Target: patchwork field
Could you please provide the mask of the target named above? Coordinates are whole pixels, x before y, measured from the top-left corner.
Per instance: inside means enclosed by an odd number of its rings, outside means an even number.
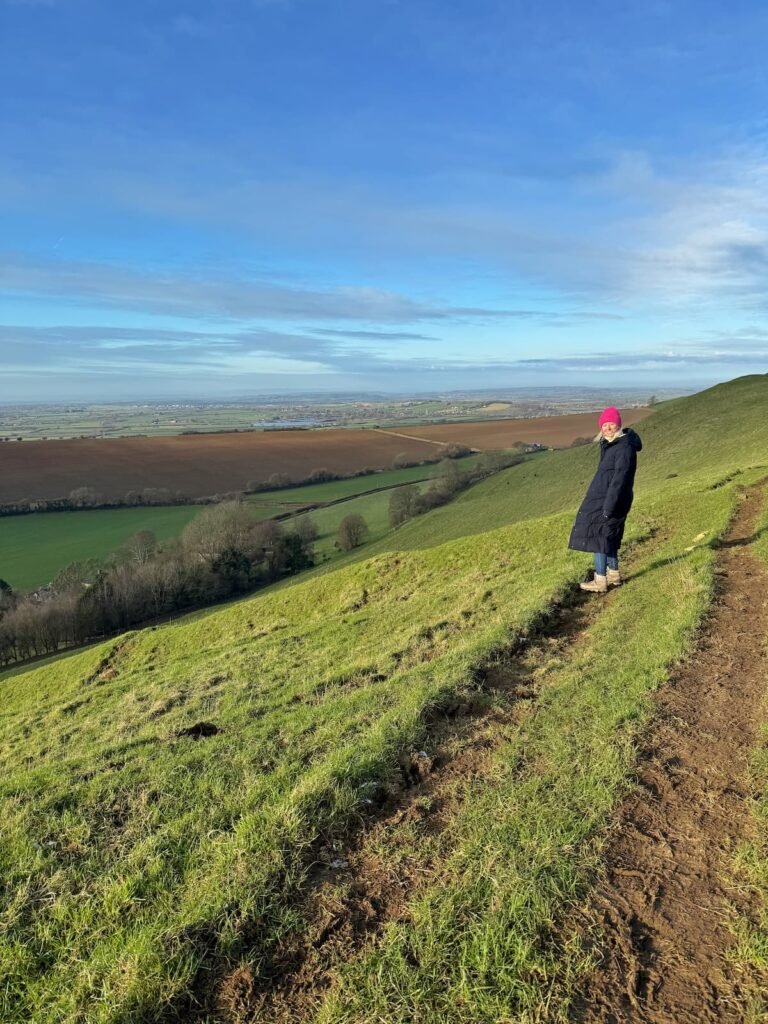
[[[69,512],[41,513],[3,518],[0,524],[0,576],[18,590],[31,589],[49,583],[59,570],[71,563],[91,558],[105,559],[139,530],[151,530],[159,540],[177,536],[200,511],[198,506],[161,506]],[[354,513],[363,515],[369,527],[370,542],[381,539],[388,530],[389,488],[419,480],[430,480],[440,471],[437,464],[385,471],[369,476],[259,493],[248,499],[248,506],[256,520],[295,512],[302,507],[330,502],[342,502],[312,513],[320,532],[316,547],[319,557],[330,558],[339,555],[334,545],[337,528],[343,516]],[[476,467],[478,457],[469,455],[457,464],[464,470]],[[358,494],[376,488],[382,489],[376,493],[355,499]]]
[[[0,900],[0,1020],[79,1024],[142,1022],[361,1024],[558,1024],[579,1019],[576,998],[609,959],[600,928],[585,933],[580,915],[608,867],[603,858],[624,798],[632,793],[638,757],[673,669],[696,652],[705,615],[728,581],[721,545],[764,545],[768,427],[760,413],[768,397],[768,377],[748,377],[660,407],[641,429],[644,445],[623,562],[629,583],[601,599],[583,599],[576,588],[590,560],[565,548],[575,507],[595,467],[594,447],[549,453],[494,477],[356,554],[231,606],[162,628],[139,631],[6,680],[0,735],[0,871],[5,883]],[[764,821],[755,820],[754,837],[738,859],[725,847],[718,869],[733,889],[750,884],[755,912],[744,921],[735,907],[717,904],[733,940],[716,969],[740,980],[723,1020],[757,1020],[766,964],[765,899],[768,882]],[[620,1015],[596,1020],[683,1020],[655,1015],[652,976],[640,958]],[[736,534],[728,531],[748,487],[752,512]],[[749,818],[755,810],[747,779],[731,787]],[[710,1000],[689,1020],[721,1020]],[[638,954],[653,948],[653,935],[637,931]],[[669,763],[672,781],[698,766]],[[763,755],[753,759],[753,779],[765,778]],[[662,963],[666,973],[686,957],[675,953]],[[712,964],[702,962],[697,974],[711,978]]]
[[[402,433],[371,429],[279,431],[244,433],[16,442],[0,443],[0,502],[67,496],[75,488],[87,486],[110,498],[119,498],[128,491],[160,486],[193,498],[245,488],[249,480],[265,480],[273,473],[280,472],[301,480],[317,467],[340,473],[356,472],[366,467],[389,468],[400,453],[416,461],[436,456],[436,442],[445,443],[455,440],[478,449],[510,448],[516,441],[536,440],[551,446],[567,446],[578,436],[593,436],[596,431],[594,413],[530,420],[512,420],[470,424],[407,428]],[[627,422],[637,422],[651,410],[629,410]]]

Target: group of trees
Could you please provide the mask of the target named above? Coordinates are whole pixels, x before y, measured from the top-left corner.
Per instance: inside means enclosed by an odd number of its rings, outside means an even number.
[[[321,467],[313,470],[303,478],[294,478],[283,472],[274,473],[264,480],[249,480],[246,485],[246,493],[255,493],[360,477],[373,475],[383,471],[372,467],[366,467],[350,473],[340,473]],[[439,447],[433,458],[415,459],[406,453],[400,453],[393,458],[392,469],[400,469],[423,465],[430,465],[445,459],[458,459],[471,454],[471,448],[457,443],[450,443]]]
[[[301,518],[291,530],[272,520],[258,522],[241,502],[231,502],[207,507],[184,530],[181,537],[159,543],[151,530],[139,531],[106,563],[90,560],[70,565],[60,572],[49,586],[31,595],[19,596],[0,580],[0,664],[6,664],[81,644],[177,611],[192,609],[241,593],[314,564],[313,543],[318,533],[310,517]]]
[[[397,527],[409,519],[447,503],[460,491],[478,480],[523,461],[522,456],[505,452],[486,452],[478,461],[474,470],[464,471],[454,461],[447,459],[440,464],[438,476],[423,493],[415,483],[392,490],[389,506],[389,522],[391,527]]]

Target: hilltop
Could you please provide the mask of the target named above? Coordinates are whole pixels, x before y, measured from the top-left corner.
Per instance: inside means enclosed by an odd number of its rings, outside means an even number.
[[[583,901],[599,864],[602,835],[630,781],[638,740],[649,720],[653,692],[691,648],[714,596],[717,549],[738,504],[740,486],[756,486],[768,473],[767,376],[750,376],[662,405],[638,427],[644,443],[626,546],[631,582],[603,602],[579,604],[574,593],[589,559],[565,549],[573,512],[595,467],[593,446],[548,453],[478,484],[451,504],[406,524],[361,555],[233,605],[168,627],[139,631],[7,680],[0,738],[3,897],[0,963],[7,982],[0,997],[3,1020],[92,1022],[198,1020],[410,1021],[447,1022],[565,1019],[575,987],[591,966],[576,930],[564,932],[563,907]]]

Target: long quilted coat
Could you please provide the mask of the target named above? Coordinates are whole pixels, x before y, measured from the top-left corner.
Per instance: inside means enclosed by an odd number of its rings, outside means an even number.
[[[633,502],[633,486],[637,462],[637,454],[642,448],[641,438],[631,429],[625,429],[622,435],[610,443],[603,438],[600,442],[600,454],[598,468],[580,507],[570,536],[569,547],[577,550],[610,554],[618,550],[622,541],[626,518]]]

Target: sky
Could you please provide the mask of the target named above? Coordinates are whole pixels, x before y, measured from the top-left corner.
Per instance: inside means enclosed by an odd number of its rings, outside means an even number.
[[[609,0],[196,0],[0,0],[0,403],[242,397],[273,392],[415,392],[535,386],[697,387],[768,368],[768,5],[764,1],[652,0],[630,4]]]

